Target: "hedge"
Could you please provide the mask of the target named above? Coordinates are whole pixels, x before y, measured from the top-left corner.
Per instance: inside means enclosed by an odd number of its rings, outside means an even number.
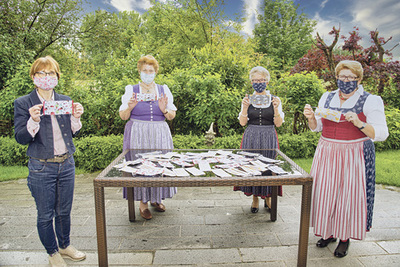
[[[118,155],[122,152],[123,135],[112,135],[101,137],[96,136],[90,137],[86,137],[73,140],[77,150],[74,155],[77,167],[85,170],[91,172],[103,169]],[[313,157],[321,133],[315,133],[308,131],[298,135],[284,134],[279,136],[280,147],[281,151],[291,158],[306,158]],[[235,149],[240,147],[242,135],[237,135],[239,134],[225,137],[216,137],[214,145],[210,147],[206,145],[204,136],[186,135],[173,135],[174,148],[179,149]],[[27,146],[20,145],[13,138],[5,137],[0,137],[0,164],[5,166],[20,165],[27,165],[28,157],[25,155]],[[400,132],[398,128],[392,130],[388,139],[384,142],[380,142],[376,143],[376,150],[379,151],[390,149],[400,149]]]

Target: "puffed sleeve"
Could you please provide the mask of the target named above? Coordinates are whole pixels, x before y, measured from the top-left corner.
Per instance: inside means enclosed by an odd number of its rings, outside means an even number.
[[[285,116],[283,111],[282,108],[282,103],[279,97],[275,96],[278,100],[279,99],[280,102],[278,106],[278,111],[280,115],[281,119],[282,117],[282,122],[286,121],[284,120],[284,116]]]
[[[125,88],[125,92],[123,96],[121,98],[122,103],[119,109],[119,111],[122,111],[127,109],[128,107],[128,103],[130,98],[132,97],[133,93],[133,86],[131,85],[127,85]]]
[[[238,115],[238,120],[240,120],[240,117],[243,111],[243,107],[244,109],[243,104],[241,104],[241,110],[239,114]],[[249,120],[248,116],[247,119],[248,120]]]
[[[168,99],[168,103],[166,108],[169,110],[174,111],[178,110],[177,109],[176,107],[173,103],[173,96],[170,90],[166,84],[163,85],[165,95],[166,95]]]
[[[365,116],[367,120],[367,124],[370,124],[374,128],[375,132],[375,137],[372,141],[385,141],[389,134],[384,110],[384,104],[382,98],[379,96],[374,95],[370,95],[366,100],[363,111]]]
[[[310,128],[311,131],[314,132],[321,132],[322,130],[322,121],[320,116],[315,115],[316,120],[317,122],[317,126],[314,130]],[[329,94],[329,92],[325,92],[320,99],[318,105],[319,108],[323,108],[325,104],[327,98]]]

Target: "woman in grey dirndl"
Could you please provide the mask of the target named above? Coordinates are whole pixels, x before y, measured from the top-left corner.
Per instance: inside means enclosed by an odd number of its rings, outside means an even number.
[[[154,83],[154,79],[159,67],[158,63],[153,56],[148,55],[142,57],[138,62],[138,69],[141,79],[139,84],[126,86],[125,93],[122,97],[122,104],[119,110],[121,119],[125,120],[129,120],[126,124],[124,134],[123,149],[164,149],[173,150],[173,143],[171,133],[168,125],[164,119],[172,120],[175,116],[177,109],[173,103],[173,97],[169,89],[166,85],[162,86]],[[139,209],[140,214],[144,219],[148,220],[152,218],[152,214],[148,208],[148,201],[158,211],[162,212],[165,211],[165,205],[161,202],[166,198],[172,198],[177,192],[177,187],[134,187],[134,201],[140,201]],[[137,98],[144,96],[145,93],[149,97],[154,96],[154,100],[146,101],[141,101]],[[132,153],[127,155],[130,161],[136,159],[138,153]],[[127,191],[124,187],[124,198],[127,198]],[[139,151],[144,153],[144,150]]]
[[[250,100],[247,94],[242,101],[241,111],[239,115],[239,121],[242,126],[248,125],[243,136],[241,147],[243,149],[272,149],[279,148],[279,144],[275,127],[280,127],[284,120],[284,114],[282,110],[281,102],[279,98],[275,96],[271,96],[272,101],[258,104],[250,104]],[[253,201],[251,207],[251,212],[257,214],[259,205],[258,197],[264,198],[269,208],[270,208],[271,187],[267,186],[247,186],[245,187],[234,187],[234,191],[241,190],[245,195],[249,196],[253,195]],[[266,87],[270,79],[270,73],[264,68],[259,66],[253,68],[250,72],[250,79],[252,86],[255,91],[253,96],[262,95],[271,95],[266,91]],[[262,154],[267,157],[272,158],[276,158],[276,152],[272,150],[268,151],[264,151]],[[282,197],[282,188],[280,185],[278,193]]]

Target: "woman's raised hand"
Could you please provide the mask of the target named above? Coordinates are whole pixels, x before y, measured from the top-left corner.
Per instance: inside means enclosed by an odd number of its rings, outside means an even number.
[[[129,109],[132,110],[137,104],[138,103],[136,94],[134,93],[133,93],[131,98],[129,99],[128,104]]]
[[[306,104],[304,108],[304,113],[303,111],[304,116],[308,119],[313,119],[315,117],[314,112],[312,108],[309,104]]]

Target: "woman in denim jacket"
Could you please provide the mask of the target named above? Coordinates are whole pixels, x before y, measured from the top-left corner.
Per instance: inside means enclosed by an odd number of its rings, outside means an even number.
[[[70,245],[70,216],[73,198],[75,174],[75,164],[73,156],[75,149],[72,138],[82,127],[80,120],[83,110],[82,104],[72,103],[73,114],[43,115],[42,110],[44,101],[70,101],[70,97],[55,93],[54,89],[60,77],[59,65],[51,56],[36,59],[31,68],[30,75],[35,85],[35,89],[29,94],[16,99],[14,103],[14,115],[15,137],[17,142],[24,145],[28,144],[27,154],[29,158],[28,169],[29,167],[28,186],[35,201],[37,210],[37,226],[39,237],[49,256],[50,266],[67,266],[63,258],[68,258],[75,261],[84,260],[87,256]]]

